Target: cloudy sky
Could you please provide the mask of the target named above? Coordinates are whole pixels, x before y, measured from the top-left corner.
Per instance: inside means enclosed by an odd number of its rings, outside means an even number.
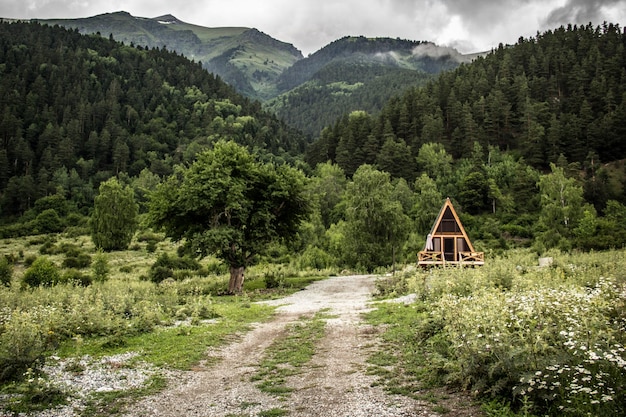
[[[501,43],[515,43],[520,36],[531,37],[540,32],[570,23],[599,25],[605,21],[618,24],[623,28],[626,23],[626,0],[345,0],[341,1],[319,0],[188,0],[181,1],[159,0],[0,0],[0,17],[15,18],[70,18],[85,17],[122,10],[139,17],[155,17],[169,13],[186,22],[209,27],[234,26],[254,27],[277,39],[291,43],[306,55],[345,35],[361,35],[371,37],[390,37],[434,42],[440,45],[451,46],[464,53],[489,50]]]

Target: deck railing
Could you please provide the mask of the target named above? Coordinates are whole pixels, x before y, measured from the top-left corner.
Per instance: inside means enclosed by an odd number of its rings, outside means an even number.
[[[448,264],[453,265],[484,265],[484,252],[459,252],[459,259],[456,261],[449,261],[445,260],[441,252],[429,251],[420,251],[418,254],[418,265],[444,265]]]
[[[442,262],[443,258],[442,257],[442,253],[440,252],[426,251],[420,251],[418,254],[418,262]]]
[[[484,263],[484,252],[459,252],[459,261],[462,262],[472,262],[476,263],[480,262]]]

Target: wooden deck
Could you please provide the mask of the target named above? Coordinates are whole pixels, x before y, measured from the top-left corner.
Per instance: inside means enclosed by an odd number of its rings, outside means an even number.
[[[428,251],[420,251],[418,254],[418,265],[426,267],[427,266],[480,266],[484,265],[484,252],[459,252],[457,260],[446,260],[444,257],[442,252]]]

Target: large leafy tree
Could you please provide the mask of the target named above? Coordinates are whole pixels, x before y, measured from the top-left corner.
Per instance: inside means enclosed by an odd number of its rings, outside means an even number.
[[[567,177],[562,167],[551,164],[551,173],[540,177],[538,184],[541,197],[541,210],[539,220],[539,226],[542,230],[538,239],[547,247],[553,247],[559,245],[561,239],[567,239],[572,237],[573,231],[577,226],[584,213],[585,206],[582,187],[578,185],[575,179]]]
[[[415,203],[412,209],[412,215],[415,221],[416,231],[425,236],[432,226],[443,203],[444,199],[434,180],[430,178],[427,174],[423,173],[415,182],[414,186],[415,194]]]
[[[394,187],[391,182],[389,174],[375,169],[370,165],[365,164],[358,168],[353,177],[353,181],[348,184],[345,195],[346,213],[344,250],[346,261],[350,266],[363,267],[370,271],[381,265],[388,265],[394,262],[396,250],[401,247],[407,237],[409,230],[410,219],[404,212],[401,202],[394,198]]]
[[[154,226],[165,231],[167,235],[177,241],[184,241],[185,247],[200,258],[212,253],[227,263],[230,268],[229,293],[242,291],[245,269],[254,259],[255,255],[262,253],[272,242],[289,240],[297,236],[300,224],[308,215],[309,205],[304,192],[306,179],[303,172],[285,165],[278,166],[259,162],[247,149],[235,143],[221,140],[216,142],[213,149],[200,153],[196,161],[187,168],[180,168],[152,193],[149,204],[149,219]]]
[[[137,228],[137,221],[138,207],[134,200],[134,191],[128,186],[124,186],[114,177],[100,184],[99,190],[99,194],[94,201],[94,208],[90,222],[92,239],[96,247],[106,251],[127,249]]]

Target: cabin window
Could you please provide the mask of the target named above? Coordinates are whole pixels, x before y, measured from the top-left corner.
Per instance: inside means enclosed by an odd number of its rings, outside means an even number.
[[[452,233],[459,232],[460,234],[460,229],[454,217],[450,208],[446,206],[446,208],[439,225],[437,231],[443,233]]]

